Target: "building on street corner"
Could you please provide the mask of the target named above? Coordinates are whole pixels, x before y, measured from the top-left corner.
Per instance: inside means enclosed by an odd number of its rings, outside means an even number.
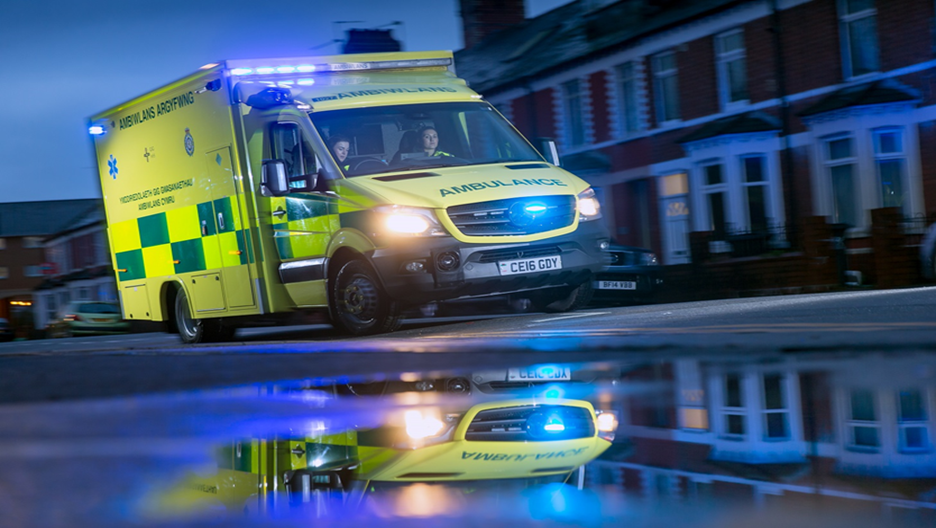
[[[513,8],[497,19],[493,0],[461,0],[465,30],[466,48],[456,54],[457,71],[528,136],[558,139],[565,167],[601,189],[610,229],[619,244],[653,248],[671,268],[677,286],[691,263],[693,276],[739,276],[756,266],[759,273],[781,276],[777,288],[865,283],[894,286],[920,280],[913,247],[936,210],[936,69],[934,3],[923,0],[757,0],[585,0],[569,3],[532,19],[521,19]],[[738,293],[752,288],[735,280],[734,284],[707,283]],[[804,275],[788,279],[792,269]]]

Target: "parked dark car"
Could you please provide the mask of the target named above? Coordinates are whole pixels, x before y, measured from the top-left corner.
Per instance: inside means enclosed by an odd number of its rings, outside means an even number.
[[[14,332],[8,320],[4,318],[0,318],[0,342],[5,342],[14,340]]]
[[[642,248],[612,244],[606,251],[608,255],[608,264],[595,278],[593,304],[622,304],[640,302],[651,302],[662,285],[661,268],[657,257],[652,251]]]

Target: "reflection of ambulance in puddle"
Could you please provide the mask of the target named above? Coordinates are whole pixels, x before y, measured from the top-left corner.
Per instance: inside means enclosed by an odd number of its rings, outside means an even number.
[[[444,413],[436,407],[415,407],[398,409],[386,418],[387,425],[378,428],[303,438],[243,441],[220,450],[217,474],[210,477],[189,477],[185,483],[146,507],[164,515],[171,512],[198,511],[207,502],[225,506],[230,511],[263,511],[276,501],[276,508],[312,502],[325,495],[345,504],[381,487],[423,482],[448,482],[454,484],[470,481],[517,479],[536,483],[545,480],[564,481],[578,469],[597,457],[611,445],[617,424],[613,414],[597,411],[589,402],[576,400],[540,400],[524,399],[477,404],[464,413]]]
[[[275,323],[297,310],[326,311],[339,329],[359,335],[393,330],[405,306],[465,297],[522,292],[541,307],[559,311],[577,308],[590,298],[592,274],[600,269],[607,236],[595,194],[587,183],[555,166],[558,159],[550,142],[547,161],[503,117],[455,75],[451,52],[427,52],[239,61],[208,65],[197,73],[93,117],[90,123],[98,158],[111,246],[125,318],[167,321],[188,342],[225,339],[241,324]]]

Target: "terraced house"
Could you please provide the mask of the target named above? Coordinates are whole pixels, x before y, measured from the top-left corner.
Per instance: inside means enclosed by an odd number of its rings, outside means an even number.
[[[734,277],[736,289],[767,287],[756,280],[768,264],[743,264],[737,261],[753,256],[772,262],[769,272],[781,285],[821,284],[847,277],[850,281],[903,284],[920,278],[913,246],[936,209],[935,4],[928,0],[577,0],[532,19],[524,19],[522,0],[461,0],[466,48],[455,55],[459,74],[511,119],[527,137],[556,137],[564,166],[601,188],[612,235],[621,243],[656,249],[665,264],[712,263],[707,272]],[[836,254],[836,235],[843,235],[845,252]]]

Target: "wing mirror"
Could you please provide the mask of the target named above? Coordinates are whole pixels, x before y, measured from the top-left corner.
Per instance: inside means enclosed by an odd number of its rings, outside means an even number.
[[[284,196],[294,192],[310,192],[315,188],[318,181],[318,174],[307,174],[296,176],[288,176],[285,161],[277,159],[264,160],[262,166],[262,190],[263,194],[271,196]]]
[[[537,138],[537,146],[539,151],[547,161],[556,166],[560,166],[560,158],[556,141],[550,138]]]

